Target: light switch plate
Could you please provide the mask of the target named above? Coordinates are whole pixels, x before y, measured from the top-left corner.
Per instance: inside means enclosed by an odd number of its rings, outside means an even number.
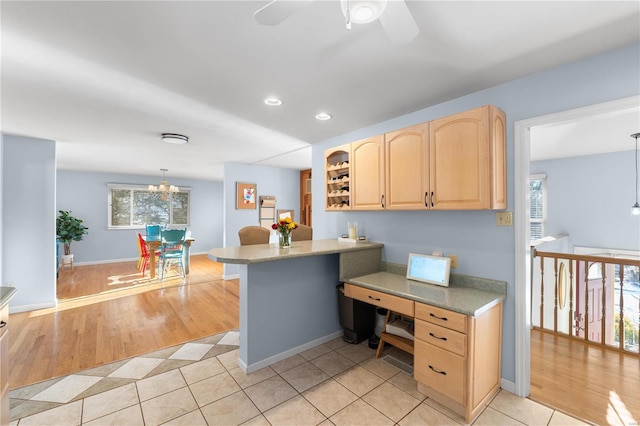
[[[496,225],[499,226],[511,226],[513,225],[512,212],[496,212]]]

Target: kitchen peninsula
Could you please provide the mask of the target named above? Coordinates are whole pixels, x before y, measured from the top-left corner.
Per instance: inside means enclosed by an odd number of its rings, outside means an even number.
[[[209,257],[221,263],[238,264],[240,268],[240,333],[239,366],[248,373],[343,335],[339,324],[336,286],[342,281],[380,271],[383,244],[368,242],[352,243],[329,239],[324,240],[295,241],[290,248],[282,249],[276,244],[264,244],[234,247],[218,248],[209,251]]]

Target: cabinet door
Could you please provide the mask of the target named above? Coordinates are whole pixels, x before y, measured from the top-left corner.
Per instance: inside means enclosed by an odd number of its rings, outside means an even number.
[[[352,143],[351,148],[352,193],[351,206],[352,210],[381,210],[385,209],[384,188],[384,137],[382,135]]]
[[[428,209],[429,174],[428,123],[418,125],[385,134],[386,210],[403,210]]]
[[[491,196],[491,171],[489,129],[489,106],[479,108],[435,120],[430,123],[430,208],[435,209],[454,210],[477,209],[489,209]]]

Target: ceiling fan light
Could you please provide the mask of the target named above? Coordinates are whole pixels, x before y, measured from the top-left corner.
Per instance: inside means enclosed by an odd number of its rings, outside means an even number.
[[[385,9],[387,4],[387,0],[341,0],[342,11],[344,16],[347,17],[347,10],[349,10],[350,20],[352,23],[363,24],[370,23],[376,20],[381,16]]]

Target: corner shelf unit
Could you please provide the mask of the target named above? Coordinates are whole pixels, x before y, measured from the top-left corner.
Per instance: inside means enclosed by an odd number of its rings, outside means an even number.
[[[350,189],[350,144],[346,144],[325,151],[325,171],[326,193],[326,210],[330,211],[351,210]]]

